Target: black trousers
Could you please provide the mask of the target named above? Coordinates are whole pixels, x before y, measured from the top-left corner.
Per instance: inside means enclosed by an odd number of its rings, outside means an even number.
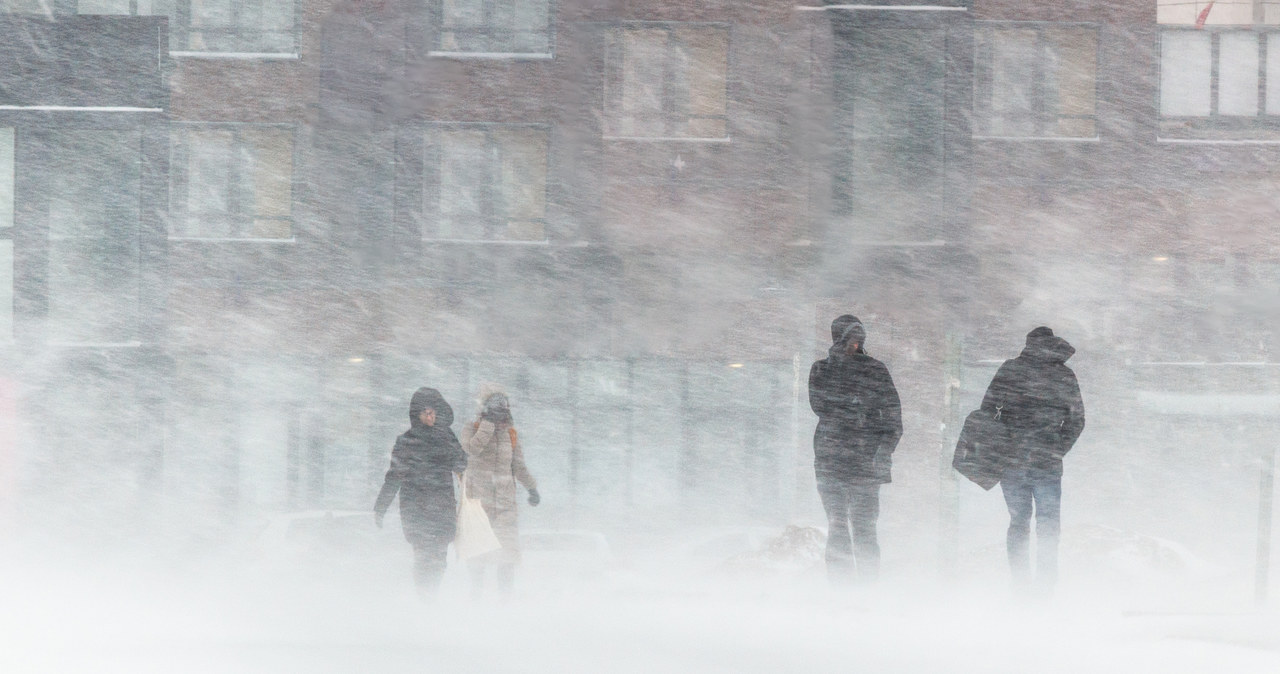
[[[434,538],[413,543],[414,562],[413,573],[415,585],[420,595],[433,596],[437,591],[447,565],[447,549],[450,541],[442,538]]]
[[[817,482],[819,492],[828,520],[828,535],[825,557],[829,578],[835,582],[858,580],[869,583],[879,578],[880,552],[876,528],[879,515],[879,503],[880,483],[831,477],[819,474]]]

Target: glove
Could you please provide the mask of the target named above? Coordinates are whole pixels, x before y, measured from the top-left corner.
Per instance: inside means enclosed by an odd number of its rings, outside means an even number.
[[[374,522],[378,529],[383,529],[383,523],[384,513],[380,512],[374,512]]]
[[[529,489],[528,503],[535,507],[539,505],[540,501],[540,495],[537,489]]]

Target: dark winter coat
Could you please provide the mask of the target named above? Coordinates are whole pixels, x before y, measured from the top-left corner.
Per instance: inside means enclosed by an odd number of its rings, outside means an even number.
[[[1064,363],[1076,352],[1067,342],[1046,328],[1038,328],[1028,335],[1026,347],[1018,357],[1007,361],[1000,367],[987,390],[981,409],[1004,423],[1009,431],[1011,446],[1007,464],[1011,470],[1028,470],[1035,474],[1060,477],[1062,473],[1062,460],[1080,435],[1085,425],[1084,407],[1078,383],[1073,371]]]
[[[882,483],[891,482],[891,457],[902,434],[901,407],[898,393],[886,366],[860,349],[852,355],[844,354],[847,340],[837,336],[827,358],[813,363],[809,379],[809,398],[812,409],[819,418],[814,437],[815,469],[820,479],[830,479]]]
[[[375,504],[375,512],[381,515],[385,513],[393,499],[399,494],[402,526],[406,540],[415,545],[452,540],[455,532],[457,504],[451,475],[464,472],[468,461],[457,438],[449,427],[453,422],[453,411],[437,390],[424,388],[415,393],[410,411],[411,429],[398,437],[392,453],[390,466]],[[418,417],[426,407],[436,410],[436,422],[432,427],[422,423]]]

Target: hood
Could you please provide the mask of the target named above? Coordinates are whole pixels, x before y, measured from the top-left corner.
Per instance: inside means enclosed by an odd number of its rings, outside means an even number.
[[[1037,360],[1060,363],[1064,363],[1075,353],[1075,349],[1064,339],[1054,335],[1051,329],[1043,326],[1033,330],[1027,335],[1026,342],[1022,355]]]
[[[432,388],[424,387],[417,390],[412,397],[410,405],[410,414],[411,426],[416,427],[423,425],[418,417],[423,410],[430,408],[436,410],[436,426],[446,428],[450,427],[455,419],[451,407],[445,400],[439,391]]]
[[[828,353],[831,358],[839,360],[845,357],[848,343],[852,341],[861,344],[865,343],[865,330],[859,319],[855,316],[846,314],[835,319],[831,326],[831,330],[833,343]],[[863,352],[860,346],[859,353]]]
[[[502,385],[491,382],[486,382],[481,384],[475,400],[476,408],[482,409],[486,400],[491,396],[495,394],[500,394],[507,395],[506,391]]]

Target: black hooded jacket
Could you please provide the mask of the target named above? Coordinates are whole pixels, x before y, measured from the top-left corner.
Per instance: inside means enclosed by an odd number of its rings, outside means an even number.
[[[813,363],[809,378],[809,396],[811,407],[819,418],[814,438],[815,468],[821,478],[865,480],[880,483],[891,482],[891,456],[902,434],[901,407],[898,393],[886,366],[860,349],[851,355],[845,353],[850,335],[861,335],[860,324],[851,331],[833,326],[833,343],[827,358]]]
[[[989,386],[981,406],[984,411],[1003,421],[1009,430],[1012,442],[1011,469],[1028,469],[1038,473],[1061,476],[1063,458],[1081,434],[1085,424],[1084,408],[1078,382],[1073,371],[1064,363],[1076,352],[1065,340],[1052,334],[1048,328],[1037,328],[1028,335],[1026,346],[1019,356],[1002,364]]]
[[[457,504],[451,474],[464,472],[466,465],[466,457],[457,438],[450,427],[454,420],[451,408],[436,389],[422,388],[414,394],[410,407],[411,429],[398,437],[392,453],[390,466],[375,504],[375,512],[383,515],[399,492],[402,527],[407,540],[415,545],[431,541],[452,540],[455,532]],[[432,427],[422,423],[418,417],[427,407],[436,410],[436,422]]]

